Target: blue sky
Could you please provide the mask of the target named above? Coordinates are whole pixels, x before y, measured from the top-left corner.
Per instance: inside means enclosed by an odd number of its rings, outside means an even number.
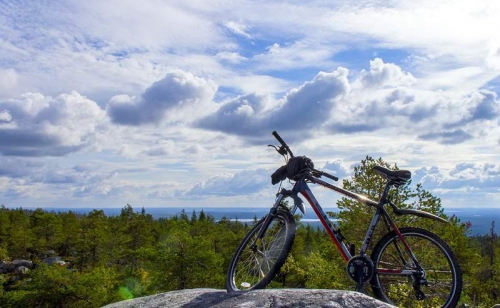
[[[270,185],[270,174],[284,162],[267,145],[274,142],[271,132],[276,129],[297,153],[311,157],[317,166],[348,179],[355,165],[368,154],[412,171],[414,181],[441,198],[445,207],[500,207],[500,82],[500,3],[496,1],[184,1],[40,1],[0,0],[0,203],[10,207],[123,207],[128,203],[135,207],[198,206],[209,207],[270,206],[277,187]],[[322,190],[316,190],[324,206],[333,206],[337,196]]]

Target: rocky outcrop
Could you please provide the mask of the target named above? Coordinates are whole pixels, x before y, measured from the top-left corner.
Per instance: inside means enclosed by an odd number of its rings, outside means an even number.
[[[17,259],[11,262],[7,261],[1,261],[0,264],[0,274],[15,273],[23,272],[23,273],[33,268],[33,262],[29,260]]]
[[[325,290],[313,289],[272,289],[258,290],[237,294],[225,292],[227,291],[212,289],[193,289],[187,290],[176,291],[119,302],[105,306],[104,308],[157,308],[161,307],[170,308],[178,307],[187,308],[203,307],[218,308],[243,308],[266,307],[280,308],[291,307],[343,308],[345,307],[354,308],[358,307],[362,308],[375,308],[394,307],[358,292],[350,291]]]

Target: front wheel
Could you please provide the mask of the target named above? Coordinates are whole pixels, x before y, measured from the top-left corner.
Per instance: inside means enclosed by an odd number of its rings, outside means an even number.
[[[271,281],[283,265],[293,244],[295,233],[295,221],[293,217],[289,212],[279,210],[272,218],[266,231],[262,239],[257,238],[260,230],[265,220],[265,217],[256,224],[247,234],[237,249],[230,263],[226,279],[226,287],[228,292],[234,292],[265,288]]]
[[[384,236],[377,244],[373,250],[372,257],[376,270],[371,282],[374,294],[378,299],[395,305],[399,307],[455,307],[460,297],[462,286],[461,271],[455,256],[447,244],[435,234],[424,229],[408,227],[399,229],[406,243],[393,231]],[[410,256],[407,247],[411,248],[414,258]]]

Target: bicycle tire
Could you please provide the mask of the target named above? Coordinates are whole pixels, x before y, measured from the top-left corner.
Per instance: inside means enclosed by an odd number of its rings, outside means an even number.
[[[242,292],[257,289],[263,289],[269,284],[284,264],[293,244],[295,233],[295,221],[293,216],[287,211],[279,210],[272,219],[266,231],[262,240],[257,242],[257,252],[250,247],[256,238],[266,217],[262,218],[247,234],[238,247],[230,263],[226,278],[226,288],[228,292]]]
[[[375,297],[381,300],[400,307],[455,307],[459,300],[462,288],[462,276],[459,264],[453,252],[443,240],[435,234],[424,229],[411,227],[406,227],[399,230],[409,245],[419,264],[424,271],[427,285],[421,285],[421,290],[426,298],[417,299],[417,293],[413,286],[417,276],[412,274],[406,276],[393,274],[400,270],[415,270],[415,266],[403,244],[395,231],[389,232],[377,243],[372,253],[372,259],[376,270],[371,282],[372,287]]]

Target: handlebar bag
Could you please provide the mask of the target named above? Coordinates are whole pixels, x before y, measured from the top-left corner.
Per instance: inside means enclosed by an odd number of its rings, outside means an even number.
[[[288,161],[287,168],[287,177],[290,179],[294,179],[295,176],[305,169],[312,169],[314,168],[314,164],[311,159],[305,156],[297,156],[292,158]]]
[[[287,175],[287,166],[285,165],[277,169],[271,176],[272,181],[272,185],[274,185],[286,179]]]
[[[282,181],[288,177],[288,178],[293,180],[298,174],[302,171],[306,169],[314,169],[314,164],[311,159],[305,156],[297,156],[291,158],[286,165],[279,167],[271,176],[273,186],[274,185]]]

